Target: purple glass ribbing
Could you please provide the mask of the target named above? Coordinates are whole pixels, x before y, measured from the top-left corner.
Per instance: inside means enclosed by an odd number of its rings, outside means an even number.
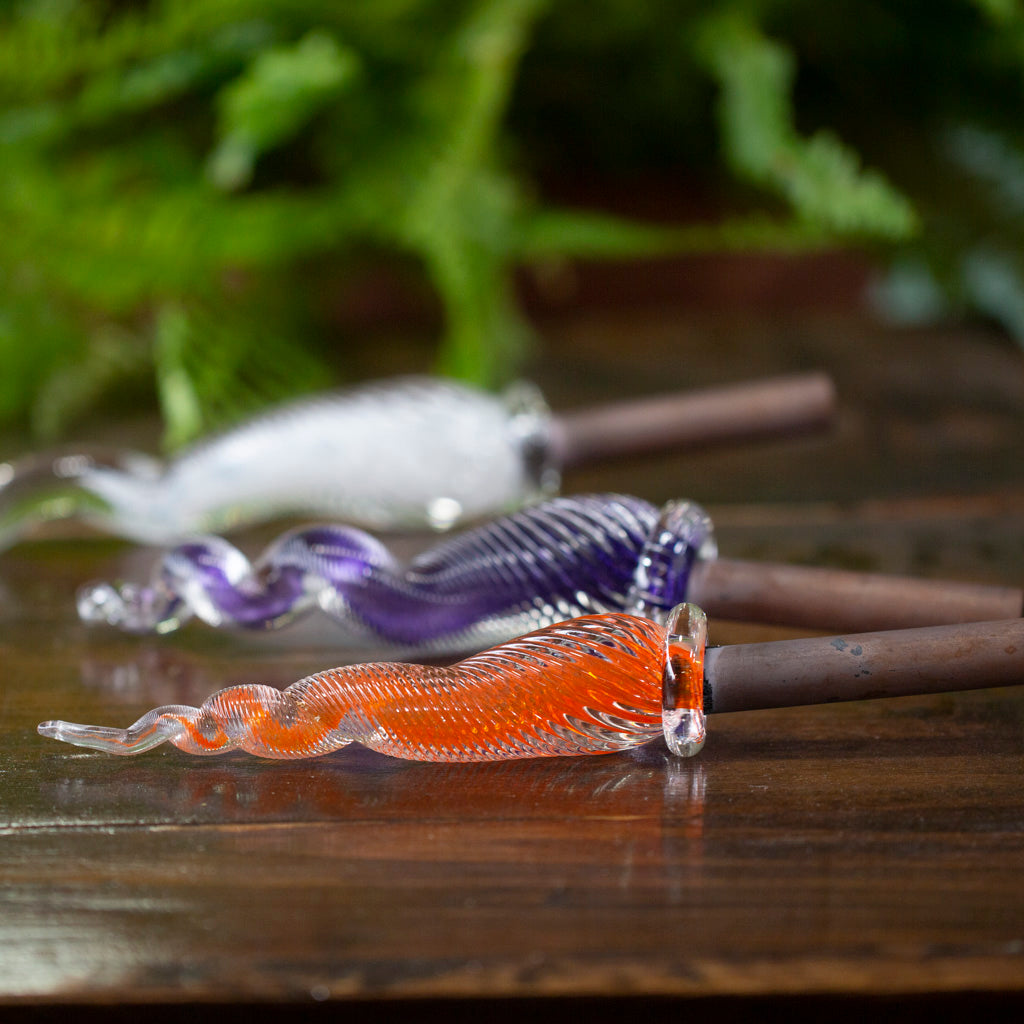
[[[685,597],[690,569],[696,557],[714,557],[711,524],[703,510],[691,502],[672,502],[660,509],[640,499],[612,494],[555,499],[491,522],[434,547],[402,567],[380,541],[358,529],[334,524],[309,527],[283,534],[253,565],[236,547],[219,537],[205,537],[177,546],[162,557],[148,586],[93,584],[79,592],[79,612],[85,621],[108,623],[134,633],[170,632],[195,615],[214,627],[277,628],[318,607],[336,620],[338,642],[415,652],[461,651],[491,644],[574,616],[620,610],[660,620]]]

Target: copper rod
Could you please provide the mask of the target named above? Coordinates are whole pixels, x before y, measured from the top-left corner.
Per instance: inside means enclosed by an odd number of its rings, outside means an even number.
[[[561,413],[554,417],[551,429],[551,443],[556,462],[567,467],[601,459],[666,449],[745,440],[822,428],[833,420],[836,404],[835,386],[827,374],[818,372],[769,378],[763,380],[607,405],[598,408]]]
[[[705,660],[705,712],[730,712],[1024,684],[1024,618],[1003,621],[940,626],[709,648]]]
[[[709,616],[733,620],[777,624],[834,631],[865,631],[1014,618],[1024,614],[1024,590],[1012,587],[915,578],[722,558],[699,561],[693,568],[686,598],[703,607]]]

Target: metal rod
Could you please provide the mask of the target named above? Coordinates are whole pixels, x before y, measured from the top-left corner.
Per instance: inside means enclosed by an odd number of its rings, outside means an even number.
[[[832,421],[836,406],[836,391],[829,375],[815,372],[705,389],[559,414],[553,418],[551,442],[556,462],[568,467],[610,457],[801,432],[824,427]]]
[[[705,711],[718,713],[984,688],[1024,683],[1024,619],[963,624],[709,648],[705,660]]]
[[[1014,618],[1024,614],[1024,590],[1013,587],[933,580],[721,558],[698,561],[692,570],[687,596],[710,616],[739,621],[779,624],[834,631],[865,631]]]

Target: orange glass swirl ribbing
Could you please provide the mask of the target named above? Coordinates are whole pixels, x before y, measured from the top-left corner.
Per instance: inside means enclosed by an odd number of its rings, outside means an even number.
[[[574,619],[530,634],[471,657],[449,668],[390,663],[349,666],[313,675],[281,691],[265,686],[237,686],[216,693],[200,708],[172,707],[155,709],[125,731],[47,722],[43,734],[115,753],[137,753],[167,740],[185,751],[204,755],[238,748],[268,758],[299,758],[322,754],[354,742],[397,757],[437,761],[482,761],[525,757],[603,753],[639,745],[661,733],[665,629],[648,620],[618,613]]]
[[[661,731],[661,680],[664,657],[664,630],[646,620],[620,615],[585,617],[542,630],[470,658],[451,669],[381,665],[386,682],[379,677],[353,679],[348,668],[303,682],[302,701],[316,702],[324,685],[328,695],[336,683],[358,692],[358,710],[345,716],[337,729],[360,743],[391,755],[422,760],[456,761],[607,752],[638,745]]]
[[[646,620],[618,615],[589,617],[541,630],[447,668],[390,663],[344,667],[311,676],[280,692],[267,688],[236,687],[211,697],[175,745],[200,753],[220,744],[271,757],[306,757],[356,742],[391,755],[419,760],[462,761],[605,752],[637,745],[657,734],[661,725],[660,689],[665,631]]]

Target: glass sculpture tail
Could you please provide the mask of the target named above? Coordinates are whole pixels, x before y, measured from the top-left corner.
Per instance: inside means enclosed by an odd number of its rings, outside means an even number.
[[[121,492],[135,494],[138,500],[162,471],[158,461],[138,452],[97,447],[78,451],[62,451],[32,455],[0,464],[0,550],[12,546],[41,524],[57,520],[78,519],[103,530],[117,532],[117,507],[111,496],[96,486],[96,481],[104,477],[121,481]]]

